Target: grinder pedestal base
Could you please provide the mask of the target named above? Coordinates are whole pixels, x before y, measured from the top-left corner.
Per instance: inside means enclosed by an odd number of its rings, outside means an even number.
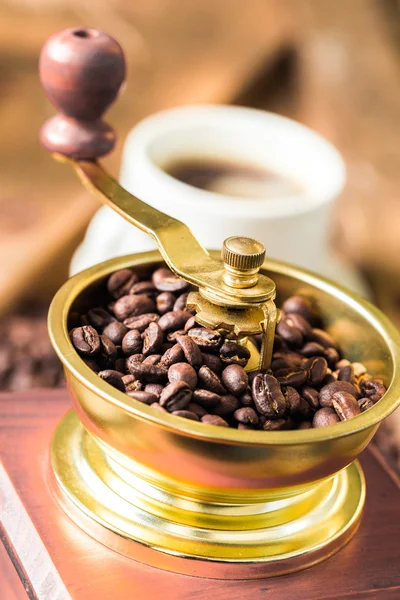
[[[346,544],[358,528],[365,499],[365,484],[362,471],[357,461],[333,477],[296,496],[259,503],[224,505],[200,502],[184,496],[184,484],[179,495],[158,488],[119,463],[85,431],[74,411],[70,411],[59,425],[53,439],[51,453],[53,490],[66,513],[85,531],[103,544],[124,555],[163,569],[184,574],[221,579],[250,579],[283,574],[310,566],[327,558]]]
[[[11,562],[0,551],[0,598],[23,600],[27,597],[22,586],[13,585],[9,570],[14,567],[30,597],[42,600],[70,600],[105,600],[110,598],[125,600],[161,597],[165,600],[210,600],[252,599],[281,600],[292,598],[299,600],[351,600],[356,598],[393,600],[400,597],[400,546],[398,542],[400,535],[400,482],[388,468],[377,451],[372,446],[361,455],[361,463],[365,472],[368,491],[364,513],[359,530],[351,542],[328,560],[309,569],[267,580],[232,581],[190,577],[147,566],[111,550],[88,535],[71,521],[55,500],[48,483],[49,445],[57,423],[70,406],[67,390],[36,390],[29,393],[0,394],[0,541],[6,546]],[[161,559],[164,553],[156,552]]]

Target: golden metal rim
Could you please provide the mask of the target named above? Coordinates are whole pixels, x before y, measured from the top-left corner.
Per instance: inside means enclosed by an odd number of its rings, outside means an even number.
[[[100,395],[103,399],[142,420],[147,420],[169,430],[177,431],[182,435],[206,439],[218,442],[234,442],[238,444],[258,446],[271,445],[289,445],[332,440],[347,436],[378,424],[400,405],[400,394],[398,389],[391,383],[384,397],[374,407],[352,419],[335,425],[317,429],[297,430],[295,437],[291,431],[260,432],[221,428],[183,419],[153,409],[112,388],[98,377],[81,359],[74,349],[70,341],[67,329],[67,318],[72,303],[89,285],[118,269],[133,266],[147,265],[163,260],[158,250],[115,258],[101,263],[79,273],[70,279],[59,289],[50,306],[48,318],[49,335],[55,350],[63,364],[84,386]],[[359,295],[327,279],[280,261],[266,260],[262,268],[274,272],[281,273],[310,284],[338,298],[355,309],[372,324],[385,340],[391,355],[394,368],[392,382],[396,379],[398,366],[400,362],[400,333],[381,311]],[[211,251],[211,255],[219,255],[218,251]]]
[[[185,508],[173,514],[154,511],[154,494],[141,504],[136,501],[141,483],[140,479],[132,486],[124,481],[122,473],[120,483],[126,485],[127,491],[108,479],[109,471],[103,462],[107,457],[90,434],[83,427],[74,411],[70,411],[59,424],[53,438],[51,449],[50,487],[57,501],[69,517],[83,530],[104,545],[121,554],[168,571],[218,579],[249,579],[280,575],[309,567],[329,557],[341,549],[355,534],[359,525],[365,500],[365,483],[363,473],[357,461],[315,487],[310,493],[299,495],[305,497],[300,513],[293,508],[293,499],[275,502],[258,503],[244,507],[248,514],[243,526],[231,529],[229,519],[220,527],[215,527],[213,521],[200,522],[192,518],[189,506],[187,520],[180,517]],[[278,523],[268,521],[274,510],[285,518]],[[238,519],[233,505],[231,520]],[[215,505],[217,522],[219,507]],[[266,522],[260,522],[264,515]]]

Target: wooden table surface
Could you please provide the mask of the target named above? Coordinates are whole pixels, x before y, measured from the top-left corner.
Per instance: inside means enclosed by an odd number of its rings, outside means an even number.
[[[86,600],[119,600],[155,598],[161,596],[166,600],[209,600],[257,600],[261,598],[276,600],[300,600],[375,599],[396,600],[400,599],[400,483],[386,465],[377,451],[370,448],[360,457],[367,479],[367,499],[364,517],[356,537],[340,552],[326,561],[305,571],[277,578],[249,581],[220,581],[177,575],[143,565],[115,553],[92,539],[71,522],[54,501],[45,481],[49,442],[56,423],[69,407],[66,390],[50,391],[38,390],[22,394],[3,394],[0,399],[0,530],[3,541],[9,552],[31,597],[43,600],[58,600],[70,598]],[[0,596],[2,600],[22,599],[25,593],[8,571],[0,576]],[[5,558],[0,552],[0,564],[4,564]]]

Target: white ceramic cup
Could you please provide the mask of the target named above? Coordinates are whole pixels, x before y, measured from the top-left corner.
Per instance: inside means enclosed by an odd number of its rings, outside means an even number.
[[[298,123],[275,114],[249,108],[213,105],[179,107],[152,115],[133,128],[125,141],[120,181],[124,187],[150,205],[186,223],[206,248],[213,249],[220,248],[224,239],[234,234],[251,236],[265,243],[268,256],[284,260],[326,276],[363,293],[363,286],[355,272],[336,258],[329,246],[330,207],[343,188],[346,178],[344,162],[335,148],[318,134]],[[188,159],[206,159],[250,165],[267,169],[298,183],[299,191],[289,196],[259,198],[230,196],[197,188],[177,180],[164,171],[164,167],[172,162]],[[90,224],[84,241],[74,256],[70,271],[76,272],[108,258],[154,248],[154,243],[149,236],[134,228],[106,206],[97,212]]]

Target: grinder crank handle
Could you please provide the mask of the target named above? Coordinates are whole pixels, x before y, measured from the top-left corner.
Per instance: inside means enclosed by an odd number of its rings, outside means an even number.
[[[59,112],[47,121],[41,129],[41,142],[56,158],[71,163],[86,187],[127,220],[154,238],[166,262],[173,272],[198,287],[200,292],[189,295],[188,302],[197,312],[196,319],[203,325],[235,332],[238,337],[245,340],[246,336],[257,333],[264,333],[262,348],[258,361],[259,367],[265,369],[269,366],[273,345],[275,324],[278,317],[274,303],[275,283],[259,271],[265,256],[265,246],[250,238],[242,237],[228,238],[224,243],[222,260],[213,259],[184,223],[150,206],[128,192],[100,166],[96,159],[109,153],[114,147],[116,138],[114,130],[102,120],[102,116],[117,96],[125,77],[125,59],[120,45],[106,33],[88,27],[66,29],[50,37],[43,47],[39,66],[41,83],[49,99]]]
[[[101,119],[102,115],[116,98],[124,81],[126,71],[124,54],[119,44],[107,34],[94,29],[81,27],[66,29],[50,37],[42,48],[39,65],[40,79],[48,98],[59,112],[42,126],[40,137],[42,145],[57,157],[71,163],[86,187],[98,194],[103,202],[109,205],[130,222],[152,236],[156,241],[165,260],[177,274],[195,283],[195,265],[203,264],[204,270],[212,273],[221,269],[217,261],[213,260],[183,223],[149,206],[122,188],[97,162],[98,158],[107,154],[114,148],[116,137],[114,130]],[[210,282],[201,281],[202,286]]]
[[[114,130],[101,119],[102,115],[116,98],[125,77],[125,58],[120,45],[106,33],[90,28],[77,27],[64,30],[50,37],[42,48],[39,67],[41,83],[49,99],[58,111],[57,115],[48,120],[41,129],[41,143],[58,158],[71,162],[86,187],[97,194],[102,202],[109,205],[127,220],[153,237],[169,267],[178,275],[209,293],[217,304],[239,308],[250,306],[269,300],[274,296],[275,285],[268,277],[261,275],[251,287],[228,285],[223,279],[224,267],[222,261],[214,260],[198,241],[185,224],[146,204],[123,188],[98,164],[97,159],[109,153],[114,147],[116,138]]]

